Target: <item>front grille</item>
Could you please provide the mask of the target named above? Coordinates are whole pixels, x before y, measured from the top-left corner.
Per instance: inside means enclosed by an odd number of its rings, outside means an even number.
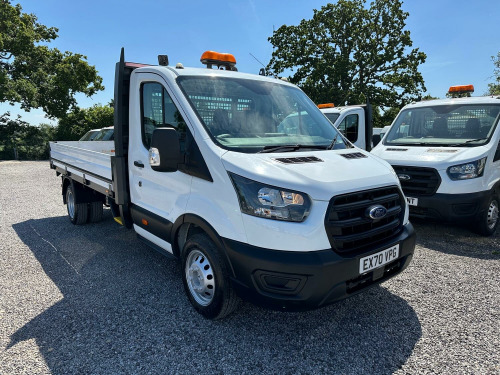
[[[325,227],[332,247],[337,253],[358,252],[369,249],[398,235],[402,231],[405,204],[403,195],[397,186],[382,188],[350,193],[333,197],[330,201],[325,219]],[[374,205],[383,205],[388,212],[382,219],[374,220],[367,215],[368,208]]]
[[[441,182],[441,179],[438,172],[434,168],[416,167],[392,165],[400,180],[404,194],[411,197],[433,195],[437,190]],[[406,175],[409,179],[401,178]]]

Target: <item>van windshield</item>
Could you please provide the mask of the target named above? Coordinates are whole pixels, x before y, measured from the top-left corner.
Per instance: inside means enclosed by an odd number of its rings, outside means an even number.
[[[202,76],[178,77],[178,82],[201,121],[214,140],[223,148],[239,152],[254,153],[267,150],[288,151],[296,151],[306,149],[325,149],[334,143],[333,149],[341,149],[351,147],[306,95],[297,88],[283,84],[264,81],[222,77]],[[279,146],[291,146],[287,150]]]
[[[500,105],[480,104],[453,104],[406,109],[399,114],[383,142],[384,145],[432,146],[471,147],[483,145],[487,143],[494,131],[500,110]]]

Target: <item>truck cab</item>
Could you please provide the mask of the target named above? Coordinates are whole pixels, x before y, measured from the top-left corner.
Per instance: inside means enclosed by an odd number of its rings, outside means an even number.
[[[351,143],[360,148],[365,150],[370,151],[372,147],[372,130],[371,107],[369,104],[365,105],[359,105],[335,107],[333,103],[318,104],[321,111],[330,121]]]
[[[445,99],[424,101],[410,104],[404,107],[394,121],[390,129],[379,145],[372,150],[373,154],[386,160],[392,165],[397,174],[410,206],[410,216],[441,221],[469,223],[479,234],[492,235],[498,226],[500,171],[500,131],[498,127],[500,108],[500,97],[472,97],[466,96]],[[450,95],[462,96],[473,91],[472,85],[450,87]]]
[[[83,142],[51,142],[51,165],[63,177],[63,195],[72,224],[83,224],[94,215],[101,201],[110,206],[117,221],[136,232],[141,240],[162,253],[180,259],[182,277],[186,293],[194,308],[207,318],[218,319],[228,315],[237,306],[237,296],[268,307],[290,310],[302,310],[320,307],[358,293],[399,273],[410,263],[415,248],[415,233],[408,219],[408,207],[396,175],[386,162],[352,146],[299,88],[283,80],[237,72],[235,56],[206,51],[200,60],[207,68],[186,68],[180,64],[155,66],[124,62],[124,55],[116,66],[114,143],[108,145],[113,153],[105,154],[87,150]]]

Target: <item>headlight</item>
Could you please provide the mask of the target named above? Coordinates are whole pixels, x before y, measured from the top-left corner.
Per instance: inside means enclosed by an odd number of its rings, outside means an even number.
[[[247,214],[260,217],[278,220],[301,222],[308,216],[311,205],[311,200],[306,194],[263,184],[240,176],[232,173],[228,173],[232,181],[238,196],[241,211]]]
[[[462,180],[476,178],[482,176],[483,174],[486,161],[486,156],[484,158],[471,162],[449,167],[447,171],[448,176],[453,180]]]

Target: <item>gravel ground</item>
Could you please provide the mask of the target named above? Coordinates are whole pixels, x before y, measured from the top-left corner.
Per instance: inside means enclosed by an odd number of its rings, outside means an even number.
[[[308,374],[312,373],[331,374],[500,374],[500,232],[490,238],[482,238],[463,228],[416,222],[418,244],[413,262],[404,273],[362,294],[322,309],[304,313],[285,313],[266,310],[244,302],[238,311],[222,321],[207,321],[192,309],[183,291],[178,262],[163,257],[140,242],[132,232],[118,226],[106,210],[104,222],[78,227],[70,225],[60,193],[60,182],[46,162],[0,162],[0,374],[189,374],[193,373],[222,374]]]

